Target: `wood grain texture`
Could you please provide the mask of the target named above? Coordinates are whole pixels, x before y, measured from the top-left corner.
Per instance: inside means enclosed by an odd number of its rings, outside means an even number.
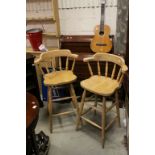
[[[67,84],[71,85],[70,86],[70,98],[72,98],[72,102],[74,107],[77,112],[76,113],[78,116],[79,110],[77,102],[77,99],[72,82],[74,82],[77,78],[72,71],[74,69],[75,61],[75,59],[79,56],[75,54],[72,54],[70,50],[53,50],[41,54],[39,58],[35,61],[35,65],[39,67],[37,68],[40,68],[40,73],[42,73],[44,85],[48,87],[48,106],[49,116],[50,130],[51,134],[53,130],[52,117],[53,116],[52,112],[53,106],[52,91],[52,87],[55,86]],[[69,59],[72,59],[73,61],[72,70],[69,70]],[[57,113],[55,116],[56,116],[65,115],[70,113],[70,111],[68,111],[61,113]],[[65,65],[63,68],[62,63],[62,57],[66,57]],[[67,98],[68,99],[69,97],[64,98],[64,97],[60,98],[59,97],[59,102],[61,99],[61,101]],[[56,63],[56,60],[58,60],[58,63]]]
[[[102,35],[100,35],[99,30],[100,32],[100,28],[98,24],[97,27],[96,25],[94,32],[95,30],[95,35],[91,42],[91,45],[90,46],[92,51],[95,52],[106,53],[111,51],[112,47],[112,41],[109,36],[110,32],[110,27],[108,25],[104,25],[104,34]]]
[[[81,83],[81,87],[91,92],[99,95],[108,96],[114,93],[114,92],[118,87],[119,89],[119,82],[108,77],[95,75],[93,76],[92,76],[88,79],[82,81]]]
[[[123,80],[124,75],[128,68],[127,67],[124,62],[124,59],[118,56],[106,53],[97,53],[90,57],[84,58],[84,62],[86,62],[90,65],[88,67],[91,74],[91,76],[80,83],[81,87],[84,89],[84,93],[83,93],[81,102],[80,107],[80,111],[78,116],[77,119],[76,129],[78,129],[78,127],[81,121],[84,120],[94,126],[100,129],[101,129],[101,137],[102,147],[104,147],[105,135],[105,131],[116,121],[117,121],[119,126],[120,126],[120,118],[119,107],[118,90],[120,87]],[[96,103],[92,106],[89,102],[87,103],[84,102],[85,94],[86,91],[90,92],[96,95],[101,95],[103,98],[102,105]],[[89,112],[90,110],[91,109],[92,109],[101,113],[101,125],[96,124],[95,122],[88,118],[85,114]],[[109,120],[106,124],[106,113],[107,113],[114,108],[112,107],[116,107],[116,115],[113,119]],[[106,105],[106,97],[108,97],[114,94],[115,92],[115,102],[111,106],[107,108]],[[98,71],[96,74],[92,75],[93,74],[91,70],[90,71],[91,68],[90,61],[96,62],[97,69]],[[104,75],[100,75],[100,68],[103,64],[105,64],[104,66],[105,70]],[[86,105],[90,104],[84,112],[83,108],[86,103]],[[111,72],[109,67],[110,63],[112,63],[112,67],[113,65]],[[117,69],[117,73],[116,75],[116,71]]]
[[[63,70],[61,71],[57,71],[47,74],[44,75],[44,83],[47,87],[49,85],[54,86],[61,85],[73,82],[77,79],[76,75],[74,75],[72,71],[67,71]]]

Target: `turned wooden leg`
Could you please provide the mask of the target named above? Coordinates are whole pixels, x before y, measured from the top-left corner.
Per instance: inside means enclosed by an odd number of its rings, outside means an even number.
[[[48,106],[49,118],[50,132],[51,134],[53,130],[52,119],[52,105],[53,107],[52,98],[52,87],[48,86]]]
[[[79,112],[79,108],[77,99],[73,85],[74,84],[70,84],[70,90],[69,88],[70,92],[70,96],[72,97],[72,102],[74,109],[75,107],[77,111],[77,115]]]
[[[86,90],[84,89],[82,96],[82,97],[79,109],[79,113],[77,115],[76,130],[78,130],[79,125],[81,121],[81,118],[80,118],[83,111],[84,103],[85,98],[86,94]]]
[[[118,91],[116,91],[115,94],[115,98],[116,106],[117,118],[118,126],[121,127],[120,120],[120,113],[119,104],[119,100]]]
[[[97,101],[97,95],[95,93],[95,102],[94,106],[97,107],[98,102]],[[96,110],[94,108],[94,115],[96,115]]]
[[[106,99],[104,96],[102,102],[103,103],[102,108],[102,118],[101,127],[102,127],[101,131],[101,135],[102,147],[104,148],[105,135],[105,131],[106,119]]]

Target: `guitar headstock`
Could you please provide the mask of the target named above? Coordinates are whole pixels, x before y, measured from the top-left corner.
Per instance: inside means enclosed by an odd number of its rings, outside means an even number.
[[[100,0],[101,4],[105,4],[106,2],[106,0]]]

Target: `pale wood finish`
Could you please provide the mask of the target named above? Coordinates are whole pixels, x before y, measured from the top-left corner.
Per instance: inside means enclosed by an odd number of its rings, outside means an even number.
[[[72,71],[68,71],[63,70],[59,71],[55,71],[51,73],[47,74],[44,74],[44,83],[47,87],[48,85],[55,86],[67,84],[71,82],[73,82],[77,79],[76,75],[74,75]]]
[[[81,116],[83,112],[84,101],[86,96],[86,90],[84,89],[82,96],[82,97],[79,109],[79,114],[77,116],[76,127],[76,129],[77,131],[81,122]]]
[[[118,91],[115,92],[116,106],[117,118],[118,126],[120,127],[121,126],[120,123],[120,117],[119,104]]]
[[[100,68],[100,64],[98,60],[97,62],[97,67],[99,77],[101,74]]]
[[[101,117],[102,115],[101,126],[101,137],[102,143],[102,147],[104,147],[105,136],[105,132],[106,120],[106,99],[107,98],[103,97],[102,102],[103,102],[102,109],[102,113]]]
[[[90,46],[93,52],[98,52],[102,53],[106,52],[110,52],[110,51],[112,48],[112,41],[109,37],[110,31],[110,27],[108,25],[104,25],[104,35],[100,35],[99,33],[100,29],[98,24],[97,27],[96,25],[94,32],[95,30],[95,35],[91,42],[91,45]],[[104,45],[102,47],[101,43],[102,44]],[[99,43],[100,45],[98,45]]]
[[[106,60],[105,72],[105,75],[107,78],[108,74],[108,62]]]
[[[113,80],[115,73],[116,69],[116,65],[115,63],[112,71],[111,79],[112,78]]]
[[[91,76],[93,76],[93,73],[89,62],[88,61],[88,65],[89,71]]]
[[[48,86],[48,105],[49,119],[50,129],[50,133],[54,132],[53,131],[53,126],[52,123],[53,125],[52,120],[52,108],[53,110],[52,105],[53,107],[52,100],[52,87]]]
[[[81,87],[91,92],[99,95],[106,96],[112,95],[117,88],[119,88],[120,84],[119,86],[119,82],[108,77],[95,75],[93,76],[92,76],[88,79],[82,81],[81,83]]]
[[[77,110],[77,116],[79,112],[79,108],[77,99],[73,85],[74,84],[70,84],[70,95],[72,98],[73,107]]]
[[[45,84],[48,88],[48,109],[49,113],[50,129],[51,134],[53,129],[52,126],[52,116],[56,116],[65,115],[70,113],[72,112],[68,111],[60,113],[54,115],[52,114],[52,110],[53,102],[51,94],[52,91],[51,90],[53,86],[56,86],[69,84],[70,92],[70,97],[66,97],[58,100],[63,100],[65,99],[72,98],[72,102],[73,106],[76,110],[76,114],[78,115],[79,111],[78,102],[77,104],[77,99],[72,82],[73,82],[78,78],[74,74],[72,70],[74,69],[75,61],[75,59],[79,56],[75,54],[72,54],[70,50],[54,50],[46,52],[45,52],[41,54],[39,58],[35,60],[35,64],[40,70],[40,74],[41,72],[44,79],[44,86]],[[62,62],[62,57],[66,57],[66,62],[63,70]],[[69,69],[69,60],[72,59],[73,61],[73,63],[71,69]],[[56,64],[56,60],[58,60],[58,64]],[[59,70],[56,69],[58,68]]]
[[[96,54],[90,57],[86,58],[85,57],[83,61],[88,63],[88,68],[91,76],[87,79],[80,82],[81,86],[84,90],[81,101],[80,106],[80,111],[77,120],[76,128],[77,130],[82,120],[84,120],[94,126],[100,129],[101,129],[101,135],[102,147],[104,147],[105,135],[105,131],[116,121],[118,122],[118,126],[120,126],[120,116],[119,107],[118,90],[120,87],[123,80],[124,75],[128,68],[127,67],[124,62],[124,59],[118,56],[112,54],[104,53],[96,53]],[[96,95],[99,95],[103,97],[102,104],[98,103],[97,104],[97,99],[95,99],[95,104],[92,104],[84,102],[84,100],[86,95],[86,91],[88,91]],[[100,113],[102,117],[101,122],[101,126],[97,124],[88,118],[84,115],[92,110],[94,110]],[[109,122],[106,123],[106,115],[109,111],[113,110],[114,107],[116,107],[116,113],[115,111],[116,116]],[[115,92],[115,102],[111,104],[113,105],[107,107],[106,104],[106,97],[113,95]],[[89,64],[90,60],[97,63],[98,75],[93,75],[92,69],[90,63]],[[101,69],[100,62],[106,62],[101,64],[105,64],[105,71],[102,76],[101,73]],[[111,73],[107,73],[111,71],[109,71],[108,66],[111,63],[113,63],[113,68]],[[88,108],[84,110],[84,105]],[[119,67],[117,72],[116,67]]]

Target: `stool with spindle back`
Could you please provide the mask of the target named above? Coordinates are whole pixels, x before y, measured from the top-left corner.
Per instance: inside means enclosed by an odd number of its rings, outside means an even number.
[[[87,62],[89,70],[91,76],[88,79],[81,81],[80,86],[84,89],[79,109],[79,114],[77,118],[76,130],[77,129],[78,129],[80,124],[81,124],[82,119],[89,123],[98,128],[101,129],[101,134],[102,146],[104,147],[105,134],[105,130],[106,130],[117,120],[119,127],[120,125],[120,118],[119,105],[118,94],[118,90],[121,86],[123,79],[124,75],[128,68],[127,67],[124,62],[124,60],[122,57],[114,55],[115,54],[101,53],[96,53],[96,54],[90,57],[86,58],[84,58],[84,62]],[[90,103],[85,103],[86,92],[90,92],[96,95],[102,96],[102,104],[98,104],[96,101],[94,105],[90,105]],[[84,115],[90,111],[91,110],[93,110],[98,112],[101,113],[101,126],[84,116]],[[110,111],[110,110],[115,107],[116,107],[116,117],[110,121],[110,123],[106,125],[106,113]],[[111,104],[110,108],[106,106],[106,98],[114,94],[115,94],[115,102]],[[98,75],[94,75],[91,67],[90,62],[96,62],[97,64]],[[109,70],[108,67],[111,62],[113,64],[113,68],[111,72],[109,74]],[[87,104],[89,108],[86,110],[84,110],[84,105]],[[102,64],[105,63],[105,68],[101,68],[101,64]],[[104,69],[104,76],[101,74]]]
[[[68,85],[69,85],[70,95],[69,97],[65,97],[59,98],[59,101],[71,98],[72,100],[73,108],[74,106],[75,110],[74,112],[78,113],[78,109],[77,98],[74,90],[73,83],[77,78],[75,74],[73,72],[75,64],[75,59],[79,56],[75,54],[72,54],[70,50],[60,49],[62,50],[54,50],[43,53],[39,56],[41,57],[35,61],[35,65],[37,65],[41,72],[43,76],[44,82],[43,82],[46,87],[47,85],[48,91],[47,95],[48,97],[48,108],[49,114],[50,130],[51,134],[53,130],[52,119],[53,116],[58,116],[73,113],[73,111],[68,111],[55,114],[53,114],[53,105],[52,90],[53,86]],[[66,62],[63,67],[62,60],[64,57],[66,60]],[[70,61],[72,64],[73,65],[68,65],[70,64]],[[72,63],[71,61],[69,60],[72,60]]]

